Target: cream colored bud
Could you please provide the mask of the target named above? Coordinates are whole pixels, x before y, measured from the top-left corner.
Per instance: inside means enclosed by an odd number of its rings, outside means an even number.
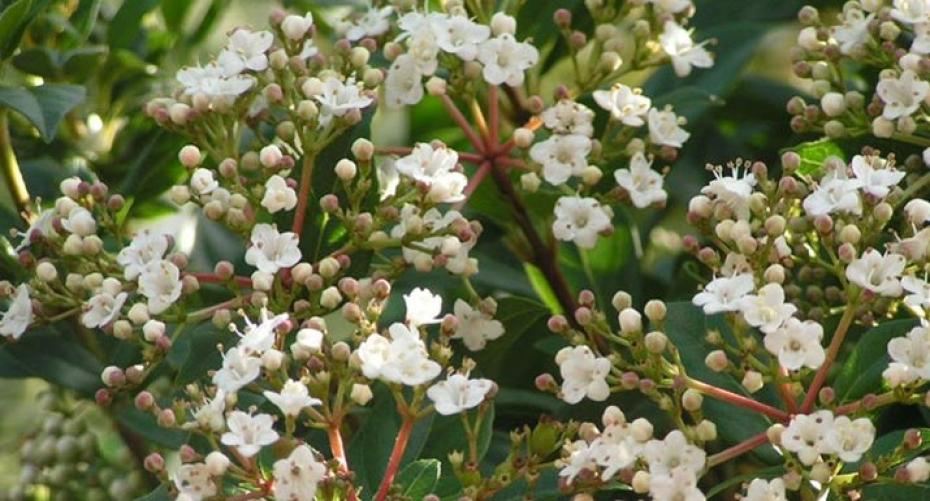
[[[150,320],[148,309],[146,303],[135,303],[130,309],[127,316],[132,323],[136,325],[141,325]]]
[[[854,224],[847,224],[841,229],[839,236],[841,242],[855,245],[860,241],[861,237],[861,232],[858,227]]]
[[[309,277],[313,274],[313,269],[311,265],[307,263],[301,262],[294,266],[291,270],[291,276],[293,277],[294,281],[300,284],[304,284]]]
[[[767,283],[773,283],[780,284],[784,283],[785,277],[785,271],[783,266],[779,264],[774,264],[767,267],[764,273],[764,278]]]
[[[183,205],[187,203],[191,198],[190,191],[188,187],[184,185],[176,185],[171,187],[169,195],[171,200],[178,205]]]
[[[633,308],[626,307],[620,312],[618,318],[620,326],[622,332],[626,334],[640,332],[642,329],[642,321],[641,314]]]
[[[729,362],[726,353],[722,350],[713,350],[706,356],[705,361],[706,366],[715,372],[721,372],[727,368]]]
[[[350,57],[350,62],[354,68],[361,68],[365,66],[368,62],[370,58],[370,53],[365,47],[357,46],[351,50]]]
[[[612,298],[611,303],[614,309],[618,311],[623,311],[624,309],[629,308],[632,303],[632,299],[631,295],[624,291],[617,291]]]
[[[447,84],[446,80],[439,77],[433,76],[427,81],[426,85],[426,89],[429,95],[434,96],[441,96],[447,94]]]
[[[639,470],[634,475],[631,484],[634,491],[638,494],[644,494],[648,493],[650,489],[651,479],[650,473],[644,470]]]
[[[541,185],[541,180],[535,173],[531,172],[521,175],[520,180],[522,189],[529,193],[536,193]]]
[[[333,286],[330,286],[322,292],[320,300],[320,305],[327,309],[334,309],[342,302],[342,297],[337,287]]]
[[[528,128],[521,127],[514,130],[512,137],[514,141],[514,145],[519,148],[524,149],[529,148],[532,144],[535,138],[534,132]]]
[[[682,406],[687,410],[693,412],[700,410],[703,403],[703,395],[696,390],[689,388],[683,393],[681,398]]]
[[[83,254],[83,245],[82,238],[75,234],[70,234],[66,239],[63,245],[62,250],[66,255],[77,256]]]
[[[199,166],[202,160],[202,154],[197,146],[188,144],[182,147],[178,154],[178,158],[182,165],[190,169]]]
[[[644,342],[648,351],[654,354],[661,354],[667,349],[668,339],[664,333],[657,331],[652,331],[645,336]]]
[[[361,406],[365,406],[373,397],[372,389],[366,384],[355,383],[352,387],[350,394],[351,400]]]
[[[319,265],[319,274],[325,278],[331,278],[335,276],[339,272],[341,268],[339,262],[335,258],[331,257],[327,257],[320,261]]]
[[[667,306],[663,301],[654,299],[647,302],[644,308],[645,315],[650,321],[655,323],[663,321],[666,317],[667,313]]]
[[[45,261],[41,261],[36,267],[36,275],[41,281],[46,282],[51,282],[57,279],[58,275],[56,267],[51,262]]]
[[[356,163],[348,159],[340,159],[335,166],[335,174],[343,181],[350,181],[357,175],[357,168]]]
[[[777,423],[770,426],[766,431],[766,435],[770,443],[776,446],[781,446],[781,438],[785,428],[784,424]]]
[[[895,133],[895,124],[892,122],[880,116],[875,118],[872,123],[872,131],[875,136],[879,138],[889,138]]]
[[[282,365],[284,358],[284,353],[275,349],[269,349],[262,354],[261,359],[262,367],[269,371],[277,371]]]
[[[322,81],[318,78],[307,78],[301,86],[301,90],[305,97],[310,98],[320,95],[323,93],[325,87]]]
[[[714,441],[717,437],[717,425],[711,421],[704,419],[695,427],[695,431],[699,440],[705,441]]]
[[[274,275],[270,273],[260,271],[256,271],[251,275],[252,289],[259,291],[269,291],[272,289],[274,282]]]
[[[225,474],[230,464],[230,459],[222,453],[218,451],[213,451],[206,456],[205,461],[208,473],[212,476],[218,477]]]
[[[756,371],[747,371],[743,377],[742,384],[750,393],[754,393],[762,388],[764,384],[762,374]]]
[[[653,435],[654,428],[651,422],[644,418],[637,418],[631,423],[630,428],[631,433],[634,439],[639,442],[645,442],[651,439]]]
[[[594,186],[600,181],[603,176],[603,172],[596,166],[590,165],[583,169],[581,174],[581,178],[583,183],[589,186]]]
[[[132,324],[125,320],[120,319],[113,323],[113,335],[118,339],[127,340],[132,337],[133,329]]]
[[[514,34],[516,30],[516,19],[513,17],[500,12],[493,14],[490,24],[491,29],[494,35],[509,34]]]
[[[316,119],[319,114],[319,109],[316,103],[310,100],[303,100],[298,103],[297,109],[297,113],[300,118],[306,121],[312,121]]]
[[[166,327],[164,323],[160,321],[152,319],[147,321],[143,326],[143,336],[146,341],[154,343],[159,338],[165,335],[165,331]]]
[[[821,106],[825,114],[830,117],[836,117],[841,115],[846,112],[847,106],[846,101],[843,95],[837,92],[827,92],[821,99]]]

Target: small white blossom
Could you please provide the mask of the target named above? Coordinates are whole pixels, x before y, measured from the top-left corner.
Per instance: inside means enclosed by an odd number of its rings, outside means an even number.
[[[902,277],[901,282],[902,288],[909,293],[904,297],[904,303],[913,308],[919,310],[925,310],[930,308],[930,284],[925,280],[920,279],[914,276],[908,276]]]
[[[805,198],[802,204],[807,215],[815,217],[839,212],[856,215],[860,215],[862,211],[861,198],[858,191],[863,183],[858,179],[851,179],[847,177],[845,168],[838,168],[827,173],[820,181],[814,191]]]
[[[307,386],[301,382],[289,379],[284,384],[280,392],[264,391],[263,394],[266,398],[280,409],[285,416],[294,417],[298,416],[304,408],[322,404],[322,400],[309,396],[309,392]]]
[[[649,112],[651,105],[651,99],[641,94],[641,89],[633,89],[617,82],[610,90],[598,90],[593,92],[593,98],[598,105],[611,113],[611,117],[621,122],[625,125],[633,127],[639,127],[645,124],[644,116]]]
[[[677,468],[683,468],[695,474],[703,469],[706,458],[706,454],[703,449],[689,443],[683,433],[678,430],[672,430],[663,440],[653,439],[646,443],[643,450],[643,456],[649,467],[649,472],[654,475],[668,475]]]
[[[323,84],[323,92],[314,98],[320,103],[320,114],[319,119],[321,126],[325,127],[335,118],[344,116],[351,111],[364,109],[374,102],[372,98],[362,93],[358,85],[352,80],[344,82],[334,77],[328,77]]]
[[[751,273],[742,273],[729,277],[717,277],[706,285],[703,291],[695,295],[692,303],[702,308],[707,315],[730,311],[738,311],[745,296],[754,290],[754,280]]]
[[[501,337],[505,331],[502,323],[490,317],[480,310],[472,307],[465,300],[457,299],[454,305],[454,313],[457,320],[457,326],[455,332],[451,337],[455,339],[461,339],[467,348],[472,351],[478,351],[484,348],[488,341]]]
[[[217,62],[227,77],[237,75],[243,71],[248,70],[260,72],[268,68],[268,59],[266,53],[272,46],[274,39],[273,33],[266,31],[253,32],[246,29],[237,29],[230,35],[227,47],[217,56]]]
[[[664,52],[670,56],[675,73],[680,77],[690,75],[692,67],[707,68],[713,66],[713,59],[710,53],[704,48],[703,44],[694,44],[690,32],[672,20],[667,20],[663,27],[663,31],[659,37],[659,42]]]
[[[178,491],[179,496],[184,496],[191,501],[198,501],[215,496],[217,492],[217,486],[209,471],[208,467],[203,463],[190,463],[181,465],[172,477],[173,482]]]
[[[749,206],[750,198],[757,183],[755,176],[748,167],[743,170],[738,164],[730,167],[731,175],[724,175],[723,168],[719,167],[713,169],[714,179],[706,186],[702,188],[701,193],[705,195],[712,196],[731,210],[736,218],[742,220],[748,220],[750,211]]]
[[[252,76],[240,75],[232,76],[227,78],[224,74],[224,70],[218,64],[211,64],[201,67],[185,67],[177,72],[176,79],[184,86],[184,93],[190,96],[202,94],[212,98],[234,98],[248,91],[255,84],[255,80]]]
[[[825,443],[830,449],[831,454],[838,456],[840,460],[849,463],[859,461],[862,457],[871,447],[875,437],[875,427],[868,418],[860,418],[853,420],[846,416],[836,416],[832,425],[827,431],[825,438]]]
[[[689,139],[690,134],[679,126],[679,118],[671,109],[659,110],[656,108],[651,108],[647,115],[650,141],[654,144],[662,146],[668,146],[679,148]]]
[[[272,316],[264,306],[261,310],[258,323],[253,323],[250,318],[243,316],[246,324],[242,331],[234,324],[230,325],[231,330],[237,334],[240,338],[238,345],[239,349],[246,355],[259,355],[273,348],[276,338],[276,330],[288,321],[289,317],[289,313],[283,313]]]
[[[599,234],[612,228],[611,217],[606,208],[593,198],[569,197],[559,197],[554,210],[556,219],[553,223],[553,234],[557,239],[565,241],[572,241],[579,247],[589,249],[595,247]]]
[[[394,107],[417,104],[421,101],[424,95],[422,80],[423,76],[414,58],[409,54],[402,54],[395,59],[388,70],[384,83],[385,100],[388,105]]]
[[[838,42],[841,53],[848,55],[858,50],[866,44],[870,37],[868,28],[870,23],[874,20],[876,14],[869,14],[867,17],[860,9],[848,9],[843,16],[843,24],[833,27],[833,37]]]
[[[896,186],[905,176],[905,172],[898,171],[892,167],[886,166],[887,161],[879,157],[875,156],[864,157],[860,155],[855,155],[851,161],[850,166],[860,184],[862,190],[866,193],[879,199],[885,198],[890,192],[892,187]]]
[[[439,47],[444,51],[456,55],[464,61],[472,61],[477,57],[480,44],[489,39],[491,32],[488,26],[476,23],[463,16],[450,16],[447,22],[442,25],[443,31],[438,38]]]
[[[887,78],[880,80],[876,87],[876,93],[884,103],[883,115],[884,119],[893,120],[911,115],[919,108],[930,91],[930,82],[922,81],[912,70],[906,70],[897,78]]]
[[[301,444],[294,449],[287,458],[276,461],[273,465],[274,487],[274,500],[279,501],[313,501],[316,497],[317,486],[326,474],[326,465],[317,460],[311,448],[305,444]]]
[[[235,448],[242,456],[251,457],[255,455],[265,446],[272,444],[278,440],[279,436],[273,428],[274,421],[271,415],[265,414],[252,415],[237,410],[230,413],[227,419],[228,431],[221,436],[221,442],[225,445]]]
[[[64,229],[69,232],[83,237],[91,235],[96,233],[96,222],[90,211],[83,207],[75,207],[68,213],[67,217],[61,219],[61,224]]]
[[[590,137],[594,132],[592,123],[594,116],[593,111],[581,104],[569,99],[561,99],[554,105],[546,109],[541,115],[544,125],[557,134],[576,134]]]
[[[530,150],[530,157],[536,162],[543,166],[543,178],[548,182],[554,185],[564,184],[572,176],[578,176],[587,166],[587,156],[591,153],[592,144],[591,139],[583,135],[570,134],[566,135],[554,135],[544,141],[534,144]]]
[[[753,479],[748,486],[747,491],[742,498],[743,501],[788,501],[786,493],[784,481],[780,478],[775,478],[770,480],[760,479]]]
[[[380,8],[370,7],[363,16],[362,16],[353,23],[349,24],[344,31],[347,39],[354,42],[366,37],[377,37],[387,32],[390,28],[389,19],[393,12],[393,7],[388,6]]]
[[[122,292],[115,295],[107,292],[100,292],[92,297],[84,306],[85,310],[81,317],[81,321],[84,326],[89,328],[102,327],[114,321],[119,315],[121,309],[128,297],[128,293]]]
[[[0,336],[14,339],[19,339],[33,321],[33,312],[29,286],[24,283],[17,286],[15,294],[12,301],[0,320]]]
[[[121,249],[115,260],[123,267],[125,280],[135,280],[149,262],[162,260],[169,247],[169,240],[166,235],[153,233],[146,231],[142,231],[134,235],[133,239],[128,246]]]
[[[809,466],[817,462],[822,454],[829,454],[830,448],[826,442],[826,436],[829,430],[833,425],[833,415],[830,411],[822,410],[809,415],[801,414],[793,416],[789,424],[781,435],[781,444],[786,450],[796,453],[800,461],[805,465]]]
[[[887,351],[892,361],[883,373],[883,377],[893,387],[911,383],[918,380],[925,381],[930,380],[930,328],[919,326],[912,329],[904,336],[893,338],[888,342]]]
[[[465,175],[454,170],[458,163],[458,154],[453,150],[444,146],[434,147],[427,143],[418,143],[410,154],[395,160],[394,167],[399,173],[418,182],[423,183],[429,187],[430,198],[435,202],[444,203],[453,203],[464,199],[463,191],[468,181]]]
[[[226,394],[222,389],[218,389],[213,399],[207,400],[193,413],[194,420],[198,426],[204,430],[213,431],[222,431],[225,427],[225,422],[224,413],[226,405]]]
[[[556,355],[555,361],[559,366],[562,379],[561,392],[561,398],[567,403],[576,404],[586,397],[595,401],[605,401],[611,392],[606,381],[606,376],[610,372],[611,362],[605,357],[596,357],[589,347],[585,346],[563,347]]]
[[[524,72],[538,62],[539,54],[538,50],[531,44],[517,41],[511,34],[503,33],[482,43],[478,50],[477,59],[484,65],[483,74],[485,81],[492,85],[499,85],[506,84],[513,87],[521,85],[525,77]]]
[[[378,334],[371,335],[359,346],[357,353],[361,362],[363,374],[370,379],[382,379],[387,382],[404,384],[410,386],[415,386],[427,383],[439,375],[441,368],[439,364],[429,359],[425,345],[417,333],[401,323],[394,323],[388,329],[390,340]]]
[[[303,39],[314,23],[312,12],[307,12],[304,16],[294,15],[287,15],[281,24],[282,31],[287,38],[295,41]]]
[[[900,278],[907,263],[905,257],[899,254],[889,253],[884,255],[873,249],[869,249],[859,258],[854,260],[847,266],[845,274],[847,279],[857,285],[876,294],[888,297],[899,297],[902,293]]]
[[[427,395],[434,404],[436,411],[442,415],[454,415],[475,407],[482,403],[494,386],[493,380],[485,379],[470,379],[464,375],[456,373],[451,375],[445,380],[434,384],[427,391]]]
[[[803,367],[814,369],[819,368],[825,360],[825,352],[821,344],[823,329],[820,324],[812,321],[801,321],[796,318],[790,318],[779,328],[773,332],[765,335],[764,340],[765,347],[769,352],[778,357],[779,363],[785,368],[791,370],[799,370]]]
[[[559,477],[566,477],[566,482],[569,486],[582,471],[596,471],[597,467],[597,463],[595,457],[595,450],[586,442],[581,439],[565,446],[564,450],[569,453],[567,461],[563,460],[559,463],[563,466],[559,471]]]
[[[412,327],[438,323],[441,312],[442,300],[441,296],[434,294],[426,288],[415,288],[410,293],[403,296],[406,308],[406,321]]]
[[[32,238],[40,236],[48,237],[56,235],[53,225],[55,213],[54,209],[46,209],[39,212],[38,216],[30,225],[25,232],[18,234],[21,238],[20,242],[15,246],[14,251],[18,252],[29,247],[32,243]]]
[[[212,192],[218,188],[219,184],[216,180],[212,171],[204,168],[196,168],[190,179],[190,185],[191,189],[195,194],[202,195],[206,195]]]
[[[279,233],[274,226],[262,223],[255,226],[250,236],[251,246],[245,253],[245,262],[254,266],[260,271],[268,273],[275,273],[282,268],[288,268],[298,263],[301,257],[298,236],[292,232]]]
[[[138,291],[148,299],[147,304],[149,313],[156,315],[164,311],[181,297],[182,285],[180,279],[180,271],[175,264],[167,260],[155,260],[148,263],[143,269],[138,278]]]
[[[893,7],[890,12],[891,16],[895,19],[905,24],[916,24],[930,21],[930,2],[923,0],[893,0]]]
[[[247,353],[239,347],[232,347],[224,354],[222,368],[214,373],[211,381],[222,391],[229,394],[234,394],[242,388],[256,379],[259,375],[261,371],[261,359]]]
[[[284,210],[293,210],[297,203],[297,195],[294,189],[288,186],[286,180],[282,177],[278,175],[273,175],[265,182],[265,192],[260,204],[267,209],[270,213],[274,213]]]
[[[684,467],[676,467],[667,474],[657,475],[652,475],[649,484],[649,492],[653,500],[704,501],[706,498],[702,491],[697,487],[697,481],[696,472]]]
[[[295,342],[291,346],[291,350],[295,357],[303,358],[309,357],[311,354],[319,352],[322,346],[324,335],[321,331],[311,328],[303,328],[298,331]]]
[[[652,161],[647,159],[643,153],[637,152],[631,157],[629,169],[619,169],[614,172],[616,183],[627,192],[634,206],[638,208],[645,208],[655,204],[664,204],[667,199],[667,193],[663,188],[663,175],[651,169]]]
[[[784,290],[780,284],[774,283],[769,283],[758,290],[756,295],[748,295],[739,300],[740,311],[748,324],[767,334],[772,333],[777,329],[798,310],[792,303],[786,303]]]

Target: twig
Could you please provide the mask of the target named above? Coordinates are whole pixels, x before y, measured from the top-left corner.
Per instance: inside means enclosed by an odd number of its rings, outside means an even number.
[[[767,416],[781,422],[786,422],[790,419],[790,415],[786,412],[758,401],[692,378],[688,378],[687,385],[692,388],[711,397]]]
[[[486,161],[479,166],[475,173],[470,179],[463,191],[465,198],[463,201],[457,203],[455,207],[456,210],[460,210],[467,202],[471,195],[483,181],[487,176],[487,175],[493,167],[491,163]]]
[[[315,157],[308,153],[305,157],[302,168],[298,195],[298,199],[293,223],[292,230],[299,238],[302,232],[309,198]]]
[[[462,130],[465,135],[476,151],[481,152],[485,150],[483,142],[479,135],[475,131],[461,112],[449,96],[444,93],[441,97],[441,101],[445,107],[450,116]]]
[[[384,476],[375,497],[375,501],[384,501],[387,495],[397,473],[412,432],[415,421],[415,416],[411,415],[405,415],[402,424],[395,441]]]
[[[241,287],[250,288],[252,287],[252,282],[249,277],[241,276],[236,276],[229,278],[223,278],[213,273],[205,272],[190,272],[185,274],[191,276],[192,276],[202,283],[225,283],[231,280]]]
[[[708,468],[721,464],[744,454],[750,452],[756,448],[761,446],[768,442],[768,438],[766,433],[762,432],[747,439],[737,444],[709,457],[707,461]]]
[[[818,393],[825,382],[829,372],[832,363],[836,358],[841,348],[842,344],[855,316],[855,301],[850,301],[836,329],[829,345],[825,360],[816,373],[813,379],[800,409],[802,413],[809,413],[817,399]]]
[[[10,192],[18,213],[21,215],[30,214],[29,204],[30,197],[13,149],[9,129],[8,111],[4,109],[0,109],[0,170],[2,170],[5,183]]]

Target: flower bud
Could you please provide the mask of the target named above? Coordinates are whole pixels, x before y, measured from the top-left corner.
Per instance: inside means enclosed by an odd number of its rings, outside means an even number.
[[[151,453],[144,458],[143,465],[146,471],[157,474],[163,471],[165,466],[165,461],[162,455],[158,453]]]
[[[335,258],[331,257],[327,257],[320,261],[318,266],[318,270],[321,276],[328,279],[334,277],[340,271],[340,267],[339,263]]]
[[[622,333],[627,334],[639,332],[642,330],[642,320],[639,312],[632,308],[624,308],[619,314],[619,322]]]
[[[283,160],[283,154],[277,145],[271,144],[262,148],[259,153],[259,160],[262,165],[267,168],[271,168],[276,166]]]
[[[115,366],[108,366],[101,372],[101,379],[104,384],[109,387],[117,387],[125,384],[126,380],[123,370]]]
[[[623,291],[617,291],[612,298],[611,303],[614,309],[618,311],[622,311],[627,308],[632,304],[632,297],[627,292]]]
[[[754,393],[762,388],[764,384],[762,374],[756,371],[747,371],[744,376],[742,380],[742,384],[750,393]]]
[[[147,321],[143,326],[143,336],[146,341],[150,342],[154,342],[165,334],[165,324],[160,321],[152,319]]]
[[[218,451],[213,451],[207,455],[204,461],[208,471],[211,476],[221,476],[225,474],[230,464],[230,461],[226,455]]]
[[[638,494],[644,494],[649,493],[651,481],[651,475],[646,470],[639,470],[634,475],[631,484],[632,489]]]
[[[837,92],[827,92],[821,99],[821,106],[825,114],[830,117],[836,117],[845,113],[847,104],[843,95]]]
[[[513,17],[500,12],[496,12],[492,17],[490,24],[492,32],[495,36],[503,34],[514,34],[516,30],[516,19]]]
[[[57,269],[55,267],[51,262],[46,261],[42,261],[37,264],[35,272],[40,281],[47,282],[51,282],[57,279],[58,275]]]
[[[343,299],[336,286],[330,286],[322,292],[320,300],[320,305],[327,309],[335,309]]]
[[[722,350],[715,350],[706,355],[705,362],[706,366],[715,372],[721,372],[726,369],[729,363],[726,353]]]
[[[699,440],[705,441],[714,441],[717,437],[717,428],[716,424],[704,418],[694,429]]]
[[[667,346],[668,341],[667,337],[664,333],[657,331],[652,331],[645,336],[644,341],[646,347],[648,351],[654,354],[660,354],[664,352]]]
[[[373,394],[369,385],[356,383],[352,387],[350,394],[351,400],[360,406],[364,406],[373,398]]]
[[[652,424],[646,418],[637,418],[631,423],[630,428],[631,434],[636,441],[641,442],[646,442],[652,438],[654,429]]]
[[[701,409],[703,401],[703,396],[696,390],[689,388],[682,394],[681,401],[683,408],[691,412],[695,412]]]
[[[360,138],[355,140],[351,147],[352,154],[358,161],[365,162],[371,160],[374,155],[374,145],[368,139]]]
[[[521,188],[525,191],[529,193],[536,193],[541,185],[541,180],[535,173],[531,172],[524,174],[520,177]]]
[[[202,158],[201,152],[197,146],[188,144],[180,149],[178,157],[182,165],[190,169],[194,168],[200,165]]]
[[[530,129],[521,127],[514,130],[512,137],[516,147],[523,149],[529,148],[533,143],[535,136],[534,132]]]
[[[335,174],[343,181],[350,181],[357,175],[357,167],[355,163],[348,159],[342,159],[335,165]]]

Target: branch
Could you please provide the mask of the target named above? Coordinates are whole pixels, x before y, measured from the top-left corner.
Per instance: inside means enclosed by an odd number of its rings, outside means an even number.
[[[315,157],[311,154],[307,154],[303,163],[299,187],[298,198],[292,229],[293,232],[297,234],[298,240],[301,235],[304,224],[310,191]]]
[[[225,283],[229,281],[233,281],[241,287],[248,288],[252,288],[252,282],[249,277],[241,276],[235,276],[227,279],[219,276],[213,273],[205,272],[189,272],[185,275],[192,276],[202,283]]]
[[[395,441],[384,476],[375,497],[375,501],[384,501],[387,497],[390,488],[399,469],[401,461],[409,441],[415,421],[415,416],[409,414],[404,416],[403,422]]]
[[[346,474],[350,472],[346,456],[343,440],[340,429],[340,422],[337,421],[330,424],[327,429],[327,433],[331,450],[340,467],[341,473]],[[347,488],[347,497],[348,501],[357,501],[357,495],[353,487],[350,484]]]
[[[818,370],[810,386],[800,409],[802,413],[809,413],[817,399],[818,393],[825,382],[833,362],[836,358],[842,346],[843,342],[855,316],[855,301],[850,301],[845,312],[838,325],[829,345],[825,360]]]
[[[483,152],[485,148],[482,140],[472,127],[464,116],[452,100],[447,94],[440,95],[440,99],[450,116],[461,129],[476,151]]]
[[[744,454],[750,452],[756,448],[761,446],[768,442],[768,438],[766,432],[762,432],[720,452],[709,457],[707,461],[708,468],[721,464]]]
[[[781,422],[786,422],[790,419],[790,415],[786,412],[758,401],[692,378],[688,378],[687,385],[692,388],[711,397],[767,416]]]

